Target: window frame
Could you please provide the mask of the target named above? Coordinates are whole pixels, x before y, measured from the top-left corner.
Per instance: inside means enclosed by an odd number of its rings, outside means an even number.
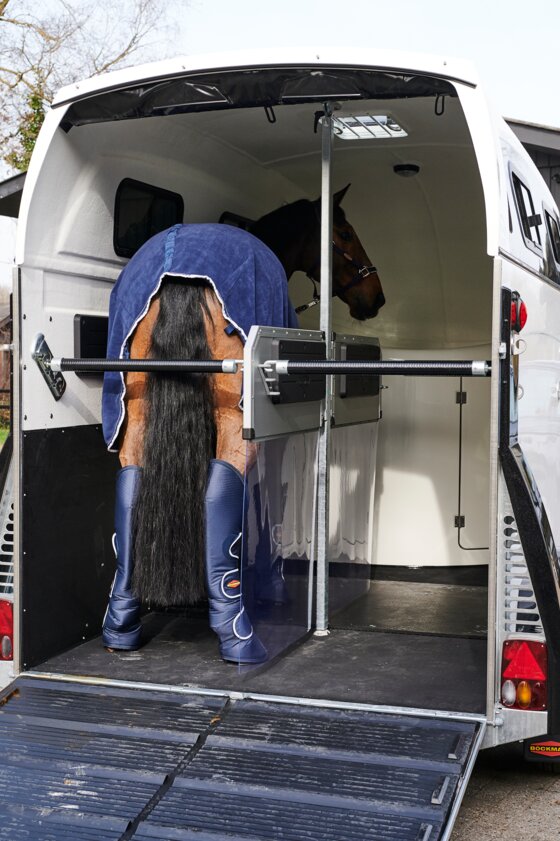
[[[560,268],[560,221],[553,211],[549,209],[546,205],[543,205],[545,228],[546,233],[550,241],[552,255],[557,268]],[[558,235],[556,240],[554,237],[551,226],[553,223],[556,229]],[[555,243],[556,243],[557,241],[559,245],[558,250]]]
[[[161,198],[170,200],[174,202],[177,208],[177,218],[174,224],[182,222],[184,217],[184,199],[180,194],[152,184],[127,177],[120,181],[115,194],[115,198],[113,224],[113,248],[118,257],[131,258],[147,240],[139,244],[136,249],[126,248],[119,244],[119,233],[122,234],[119,230],[119,224],[122,195],[123,191],[128,188],[132,188],[143,191],[149,194],[154,198]]]
[[[534,253],[542,257],[543,253],[543,238],[540,229],[545,223],[541,212],[535,212],[535,204],[532,192],[523,179],[511,166],[510,169],[510,178],[513,200],[516,210],[517,217],[521,234],[526,247]],[[517,192],[516,183],[521,189],[525,190],[531,207],[531,216],[527,215],[525,203],[522,199],[522,194]],[[531,237],[531,229],[535,229],[538,242],[535,242]],[[540,217],[540,223],[531,225],[530,219]],[[527,235],[525,225],[527,225],[529,231],[529,235]]]

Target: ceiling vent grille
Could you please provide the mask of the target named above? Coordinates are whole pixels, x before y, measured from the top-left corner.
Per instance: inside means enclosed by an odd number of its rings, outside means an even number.
[[[364,114],[366,115],[333,116],[333,125],[334,135],[344,140],[377,139],[395,139],[407,137],[408,133],[392,118],[387,115],[378,115]]]

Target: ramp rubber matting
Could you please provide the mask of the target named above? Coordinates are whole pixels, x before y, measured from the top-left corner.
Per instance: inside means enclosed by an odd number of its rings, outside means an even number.
[[[306,707],[155,691],[142,691],[20,678],[0,699],[0,837],[16,841],[145,841],[153,839],[210,841],[437,841],[441,836],[481,723]]]

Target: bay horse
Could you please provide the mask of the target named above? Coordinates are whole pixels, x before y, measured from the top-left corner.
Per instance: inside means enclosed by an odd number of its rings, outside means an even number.
[[[385,301],[377,269],[372,265],[354,229],[347,219],[341,203],[349,188],[350,184],[333,195],[333,265],[332,270],[333,294],[348,305],[351,317],[361,321],[375,317]],[[250,232],[263,241],[276,254],[283,266],[288,280],[297,271],[303,271],[314,284],[315,300],[319,300],[316,285],[319,281],[320,257],[320,220],[321,204],[320,199],[313,202],[303,199],[284,206],[266,215],[249,227]]]
[[[110,650],[136,650],[141,644],[141,601],[164,607],[193,604],[208,596],[211,628],[218,634],[222,659],[239,663],[263,662],[268,654],[254,633],[243,605],[240,579],[240,548],[244,506],[243,498],[247,448],[242,436],[241,390],[242,373],[197,375],[131,373],[105,376],[103,400],[103,422],[106,441],[117,447],[121,468],[117,476],[114,545],[118,565],[103,624],[103,643]],[[320,260],[320,201],[300,200],[271,212],[252,225],[249,233],[223,225],[183,225],[153,237],[132,258],[113,289],[110,308],[108,356],[118,355],[141,359],[241,359],[244,340],[252,322],[294,327],[298,323],[288,299],[286,279],[300,269],[312,280],[316,299]],[[346,302],[353,317],[362,320],[376,316],[385,301],[379,277],[340,205],[348,186],[333,196],[333,293]],[[177,268],[180,241],[188,254]],[[238,323],[247,318],[247,330]],[[247,286],[247,272],[253,285]]]

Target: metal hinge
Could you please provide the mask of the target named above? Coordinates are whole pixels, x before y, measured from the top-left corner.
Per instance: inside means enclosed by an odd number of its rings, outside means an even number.
[[[465,516],[463,515],[456,515],[454,519],[454,523],[456,528],[464,528],[465,526]]]
[[[456,403],[460,405],[463,405],[467,403],[467,392],[465,391],[458,391],[460,392],[456,392]]]

